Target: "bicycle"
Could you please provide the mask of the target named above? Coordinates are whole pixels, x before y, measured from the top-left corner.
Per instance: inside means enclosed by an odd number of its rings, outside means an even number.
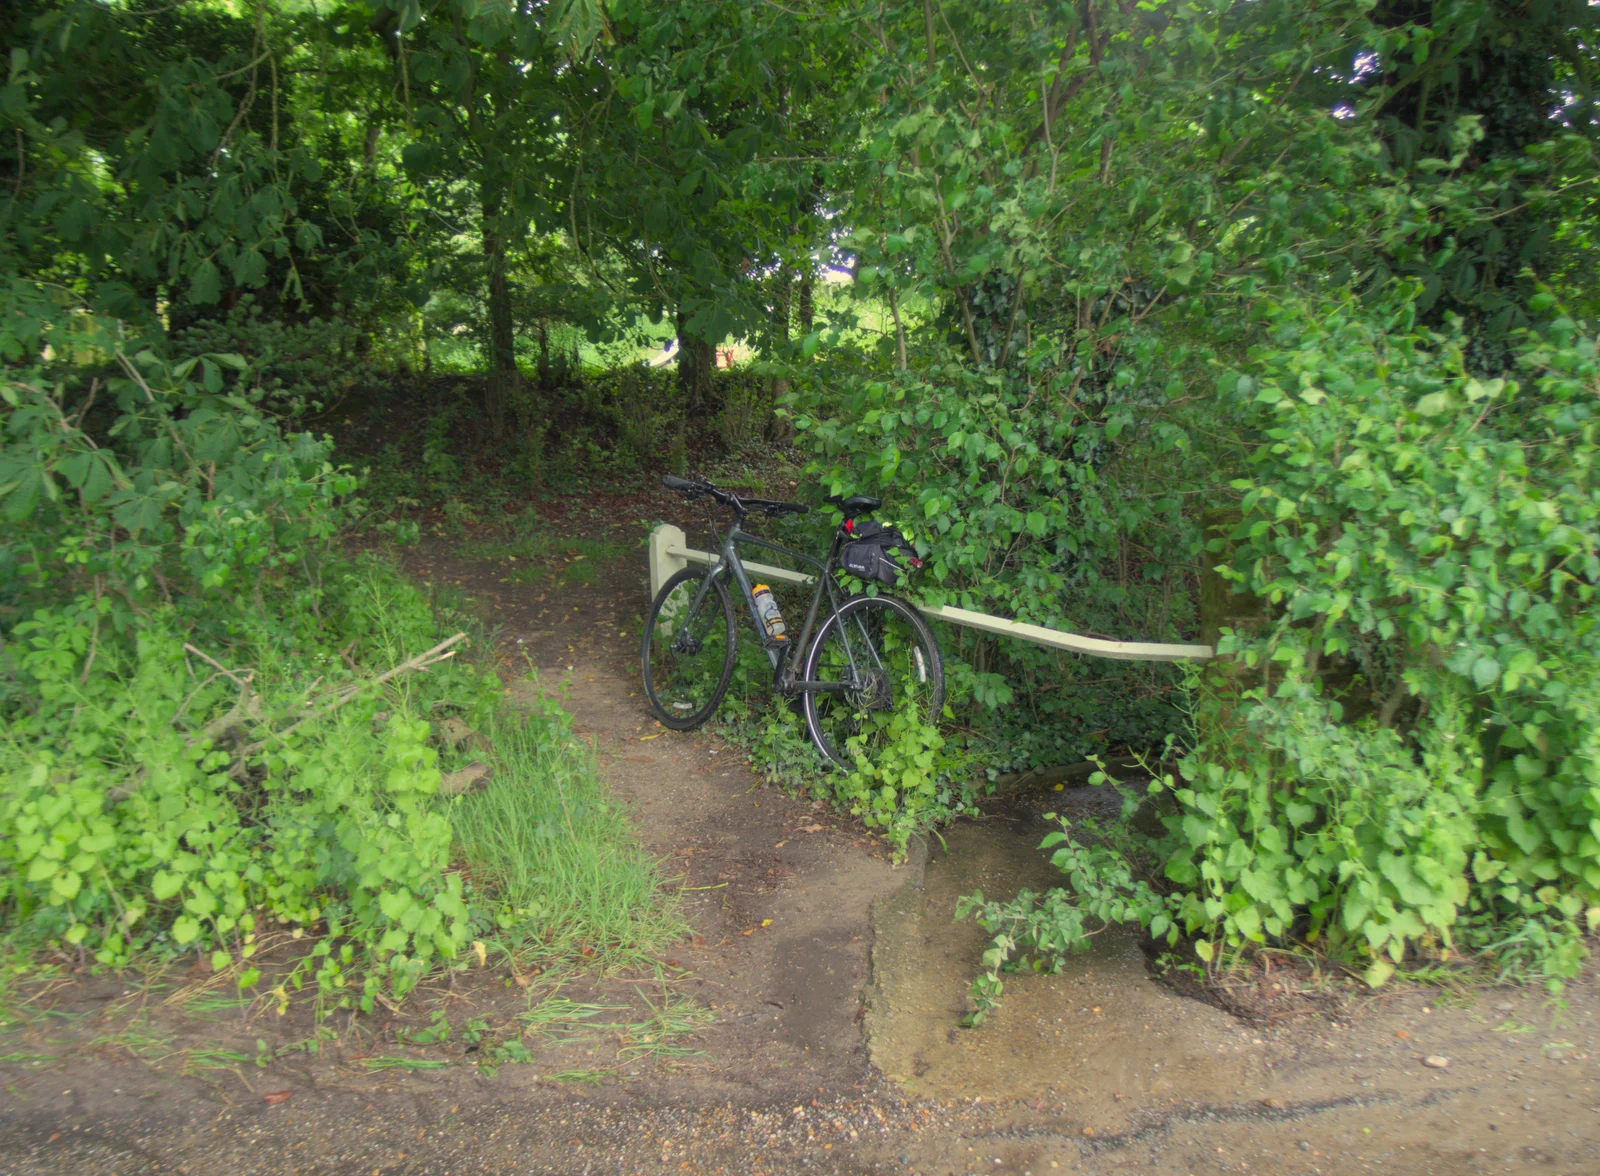
[[[773,668],[773,688],[780,696],[801,698],[809,737],[828,762],[846,770],[894,737],[892,721],[896,715],[931,724],[940,716],[944,689],[942,659],[931,629],[915,607],[891,595],[858,593],[841,600],[835,576],[859,519],[881,508],[881,500],[864,495],[833,501],[844,515],[825,559],[820,560],[742,530],[751,513],[771,518],[807,514],[810,508],[800,504],[744,497],[705,481],[666,476],[663,485],[692,499],[709,498],[733,513],[727,533],[718,535],[721,555],[711,568],[684,568],[669,579],[656,596],[644,628],[641,658],[645,691],[654,717],[671,730],[692,730],[707,721],[721,703],[734,672],[738,626],[726,581],[736,584]],[[754,545],[786,555],[816,570],[814,591],[803,627],[792,641],[777,615],[770,595],[760,602],[738,553],[739,545]],[[824,595],[829,603],[826,617],[817,625]]]

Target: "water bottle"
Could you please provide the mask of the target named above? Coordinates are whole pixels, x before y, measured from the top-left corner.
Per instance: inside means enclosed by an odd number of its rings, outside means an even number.
[[[765,627],[767,639],[774,641],[786,641],[786,627],[770,587],[764,584],[756,584],[753,588],[753,596],[757,611]]]

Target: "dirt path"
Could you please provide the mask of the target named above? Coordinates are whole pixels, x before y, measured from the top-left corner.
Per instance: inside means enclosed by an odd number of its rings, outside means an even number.
[[[629,563],[591,585],[527,590],[494,564],[437,556],[412,560],[415,575],[460,586],[498,623],[503,649],[528,651],[542,688],[562,693],[579,732],[594,742],[609,788],[635,815],[643,840],[679,881],[695,936],[672,953],[664,987],[707,1011],[694,1058],[616,1067],[592,1084],[552,1080],[586,1064],[581,1043],[483,1078],[467,1063],[431,1071],[371,1074],[351,1063],[358,1047],[342,1041],[300,1063],[195,1065],[158,1065],[125,1032],[133,997],[117,982],[84,977],[55,996],[63,1016],[13,1043],[0,1063],[0,1173],[314,1174],[619,1173],[1113,1173],[1449,1174],[1523,1171],[1588,1176],[1600,1171],[1595,983],[1586,980],[1557,1004],[1526,992],[1491,992],[1447,1005],[1425,990],[1398,989],[1364,1006],[1250,1024],[1152,982],[1140,954],[1124,942],[1099,948],[1060,976],[1019,977],[990,1025],[965,1033],[953,1026],[982,933],[949,920],[953,897],[979,883],[995,893],[1043,880],[1027,848],[1041,835],[1036,806],[952,834],[949,852],[892,869],[883,848],[848,821],[763,786],[714,734],[666,734],[647,720],[636,682],[636,633],[645,605],[643,568]],[[246,1056],[256,1035],[277,1032],[268,1015],[246,1022],[231,1015],[183,1031]],[[448,987],[422,998],[488,1010],[527,998],[514,991]],[[597,1001],[658,980],[613,977],[583,991]],[[1421,1065],[1427,1055],[1449,1056],[1447,1070]]]

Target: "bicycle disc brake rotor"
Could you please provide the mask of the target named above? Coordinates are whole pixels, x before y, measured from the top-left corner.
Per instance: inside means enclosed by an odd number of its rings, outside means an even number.
[[[683,625],[673,637],[670,645],[671,651],[693,657],[698,655],[704,646],[705,638],[711,627],[712,620],[703,615],[689,624]]]
[[[879,667],[860,672],[856,687],[848,692],[847,696],[853,709],[869,711],[892,709],[893,705],[892,685],[886,672]]]

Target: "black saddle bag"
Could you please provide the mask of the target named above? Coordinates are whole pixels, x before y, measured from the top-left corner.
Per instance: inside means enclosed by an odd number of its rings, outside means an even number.
[[[922,567],[922,561],[916,557],[914,549],[897,528],[870,521],[853,524],[851,540],[842,550],[842,569],[863,580],[894,586],[898,583],[901,572],[908,572]]]

